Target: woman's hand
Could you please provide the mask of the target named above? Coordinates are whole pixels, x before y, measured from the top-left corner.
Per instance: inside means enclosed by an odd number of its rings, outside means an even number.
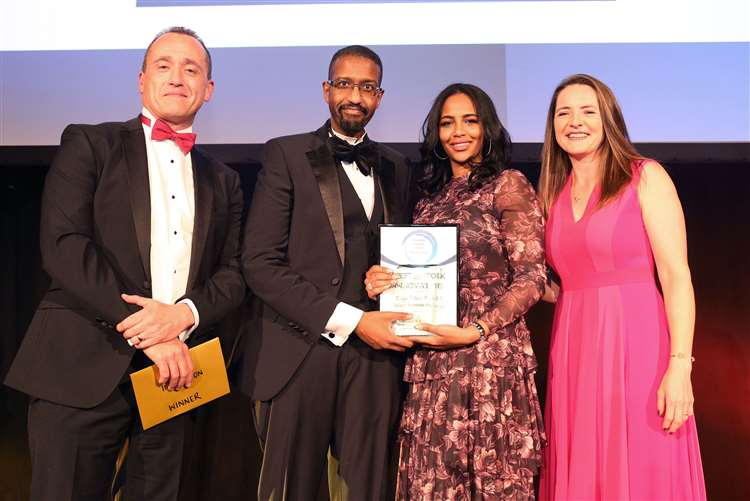
[[[416,325],[416,328],[430,333],[432,335],[418,336],[408,336],[404,337],[412,342],[438,349],[448,349],[466,346],[474,343],[480,339],[480,331],[473,325],[465,328],[449,325],[435,325],[424,323]]]
[[[552,303],[556,303],[559,296],[560,288],[559,284],[553,281],[545,283],[544,289],[544,293],[541,299],[546,302]]]
[[[366,273],[364,283],[369,298],[374,299],[397,282],[398,276],[395,272],[385,267],[377,265],[373,265]]]
[[[663,417],[662,428],[672,434],[679,429],[693,413],[694,400],[690,376],[692,364],[688,358],[670,358],[670,363],[663,377],[657,392],[657,407],[659,415]]]

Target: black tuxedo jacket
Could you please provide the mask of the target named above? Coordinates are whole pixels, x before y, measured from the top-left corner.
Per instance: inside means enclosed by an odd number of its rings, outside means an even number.
[[[270,400],[286,385],[314,343],[320,342],[321,334],[338,301],[337,294],[342,281],[345,241],[341,191],[339,182],[340,170],[327,145],[328,129],[326,125],[314,132],[272,139],[265,146],[262,172],[259,177],[246,227],[242,260],[244,277],[256,296],[256,321],[247,328],[242,368],[239,380],[240,388],[257,400]],[[409,185],[409,170],[405,158],[390,148],[378,144],[381,163],[374,169],[375,189],[381,192],[385,223],[402,223],[408,220],[407,196]]]
[[[68,126],[62,134],[61,144],[46,179],[42,202],[40,237],[43,266],[52,279],[50,287],[40,303],[6,379],[5,384],[36,397],[74,407],[91,408],[107,398],[125,375],[135,351],[113,327],[139,308],[124,302],[119,295],[124,292],[151,298],[150,269],[150,192],[144,132],[140,120],[136,118],[127,122]],[[199,342],[216,322],[243,301],[246,287],[241,275],[239,258],[242,194],[238,174],[194,148],[191,154],[195,193],[195,217],[189,273],[185,297],[192,300],[200,316],[199,328],[189,338],[191,345]]]

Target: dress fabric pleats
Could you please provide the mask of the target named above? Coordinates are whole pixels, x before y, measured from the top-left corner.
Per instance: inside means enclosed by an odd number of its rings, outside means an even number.
[[[454,178],[437,196],[420,201],[415,211],[415,224],[447,223],[459,225],[459,325],[466,326],[473,320],[481,319],[491,327],[486,336],[470,346],[449,350],[417,349],[408,360],[404,380],[410,383],[399,431],[400,457],[396,500],[427,501],[489,501],[534,499],[533,478],[541,463],[541,451],[544,441],[541,412],[534,379],[537,366],[523,314],[540,298],[545,278],[543,240],[543,218],[532,187],[519,171],[506,170],[473,192],[466,177]]]
[[[571,176],[551,209],[546,229],[547,259],[560,277],[562,283],[554,317],[544,424],[550,441],[545,451],[540,486],[540,500],[706,500],[695,418],[691,417],[675,434],[669,434],[661,428],[662,419],[657,413],[657,390],[670,359],[670,342],[664,302],[655,282],[654,260],[642,217],[637,189],[643,162],[634,165],[632,181],[616,199],[598,209],[599,190],[595,189],[580,220],[574,221],[571,199]]]

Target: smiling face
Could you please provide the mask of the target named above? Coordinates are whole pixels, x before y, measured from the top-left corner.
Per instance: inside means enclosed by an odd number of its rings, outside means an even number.
[[[442,147],[450,160],[454,176],[466,174],[470,168],[470,163],[477,163],[481,161],[483,141],[483,129],[480,118],[472,101],[466,94],[459,93],[450,96],[444,101],[439,123],[439,136]]]
[[[365,125],[369,122],[380,103],[383,94],[378,93],[374,95],[362,92],[358,86],[346,89],[338,89],[324,81],[323,86],[324,101],[328,104],[331,116],[331,126],[336,132],[352,137],[360,137],[364,132]],[[374,61],[360,56],[342,56],[336,60],[331,76],[331,81],[346,80],[353,84],[371,84],[378,88],[380,77],[380,69]]]
[[[175,130],[184,129],[192,125],[195,115],[202,105],[210,99],[215,84],[208,77],[208,62],[207,55],[200,42],[191,36],[175,33],[167,33],[154,42],[148,51],[143,71],[139,74],[139,86],[144,106],[156,117],[166,122]]]
[[[581,84],[572,84],[562,90],[557,97],[554,114],[554,125],[555,137],[560,147],[571,157],[575,159],[593,158],[597,155],[604,139],[602,119],[596,93],[590,86]]]

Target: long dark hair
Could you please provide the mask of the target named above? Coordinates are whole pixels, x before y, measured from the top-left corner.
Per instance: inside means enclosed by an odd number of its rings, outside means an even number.
[[[469,177],[469,186],[471,190],[476,190],[492,177],[500,173],[509,164],[512,146],[510,136],[498,117],[495,107],[490,97],[480,88],[472,84],[455,83],[448,86],[438,94],[422,126],[422,143],[420,149],[423,174],[417,185],[424,196],[431,196],[439,192],[452,178],[451,162],[441,144],[439,134],[439,125],[444,103],[450,97],[457,94],[464,94],[472,101],[481,124],[483,133],[482,158],[480,162],[472,165]]]
[[[577,74],[568,77],[561,82],[554,91],[550,103],[546,123],[545,138],[542,152],[541,171],[538,189],[538,195],[545,214],[548,214],[553,204],[562,190],[572,169],[572,164],[568,155],[557,143],[554,127],[554,116],[558,97],[561,91],[572,85],[584,85],[593,89],[597,97],[602,123],[604,137],[600,149],[601,164],[600,197],[597,207],[602,207],[615,198],[623,187],[632,180],[632,166],[633,162],[643,159],[630,141],[623,114],[611,89],[595,77],[585,74]]]

